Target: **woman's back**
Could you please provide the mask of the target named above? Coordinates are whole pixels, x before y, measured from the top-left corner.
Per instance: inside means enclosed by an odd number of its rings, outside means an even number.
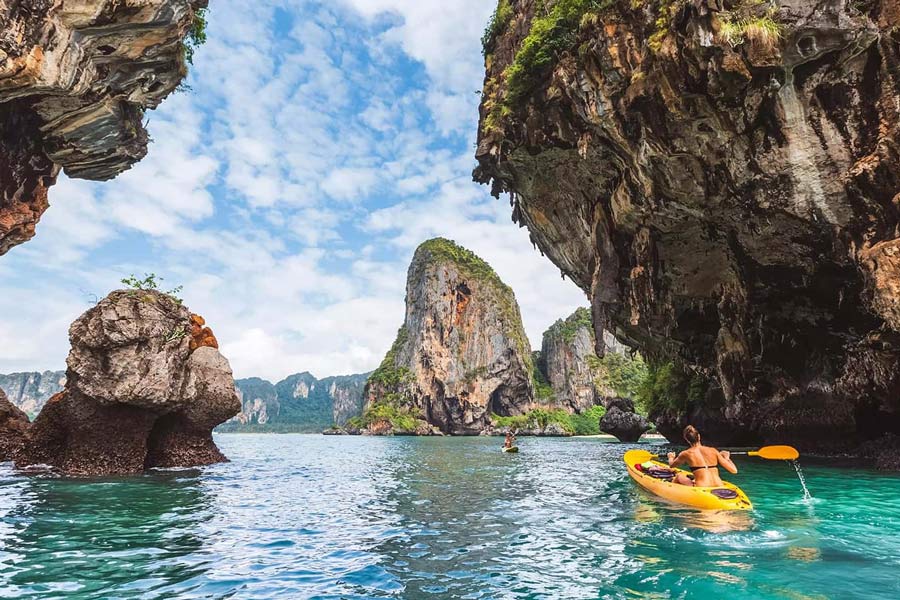
[[[687,463],[693,472],[694,476],[694,485],[701,487],[715,487],[724,485],[718,473],[719,453],[715,448],[707,447],[699,444],[684,451],[687,459]]]

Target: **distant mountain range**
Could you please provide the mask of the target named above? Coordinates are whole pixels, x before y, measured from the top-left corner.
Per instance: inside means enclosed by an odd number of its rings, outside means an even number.
[[[329,377],[320,380],[307,372],[292,375],[275,384],[259,378],[237,379],[236,384],[242,403],[242,411],[217,429],[223,432],[319,432],[333,425],[344,425],[348,419],[362,414],[364,400],[363,391],[369,373]]]
[[[5,391],[10,401],[26,413],[31,420],[38,414],[48,399],[58,392],[62,391],[66,381],[66,371],[45,371],[43,372],[25,372],[6,374],[0,374],[0,388]]]

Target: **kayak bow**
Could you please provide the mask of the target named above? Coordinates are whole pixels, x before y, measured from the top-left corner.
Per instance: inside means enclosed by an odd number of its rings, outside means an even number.
[[[624,461],[630,476],[639,485],[653,494],[669,501],[703,509],[726,510],[752,510],[752,503],[740,488],[728,482],[724,482],[722,487],[694,487],[674,483],[670,480],[653,477],[638,466],[651,463],[654,468],[690,474],[680,469],[674,469],[661,462],[648,460],[650,453],[643,450],[632,450],[625,453]]]

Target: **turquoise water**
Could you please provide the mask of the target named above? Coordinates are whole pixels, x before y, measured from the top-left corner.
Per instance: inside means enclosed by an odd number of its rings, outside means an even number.
[[[703,513],[662,504],[638,490],[619,465],[626,446],[597,439],[521,439],[519,455],[502,454],[495,438],[379,438],[235,434],[216,437],[233,462],[204,469],[159,472],[136,478],[82,481],[20,476],[0,465],[0,598],[656,598],[900,598],[900,477],[801,463],[813,500],[806,501],[791,465],[743,458],[737,481],[757,505],[753,513]]]

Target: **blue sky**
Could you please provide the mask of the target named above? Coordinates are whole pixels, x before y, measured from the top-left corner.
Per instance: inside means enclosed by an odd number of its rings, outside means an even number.
[[[215,0],[209,13],[208,42],[196,51],[187,93],[176,93],[147,115],[152,142],[147,158],[112,182],[98,183],[59,178],[36,238],[0,258],[0,372],[64,368],[69,323],[128,275],[156,272],[171,286],[183,285],[186,305],[207,317],[238,377],[257,376],[275,379],[306,369],[318,376],[366,371],[377,366],[403,320],[406,267],[417,244],[437,234],[454,239],[487,259],[516,293],[532,344],[537,346],[544,328],[586,302],[584,294],[531,246],[526,231],[511,223],[509,205],[471,182],[478,99],[483,73],[479,39],[494,3],[486,0],[343,0],[327,2],[292,0]]]

